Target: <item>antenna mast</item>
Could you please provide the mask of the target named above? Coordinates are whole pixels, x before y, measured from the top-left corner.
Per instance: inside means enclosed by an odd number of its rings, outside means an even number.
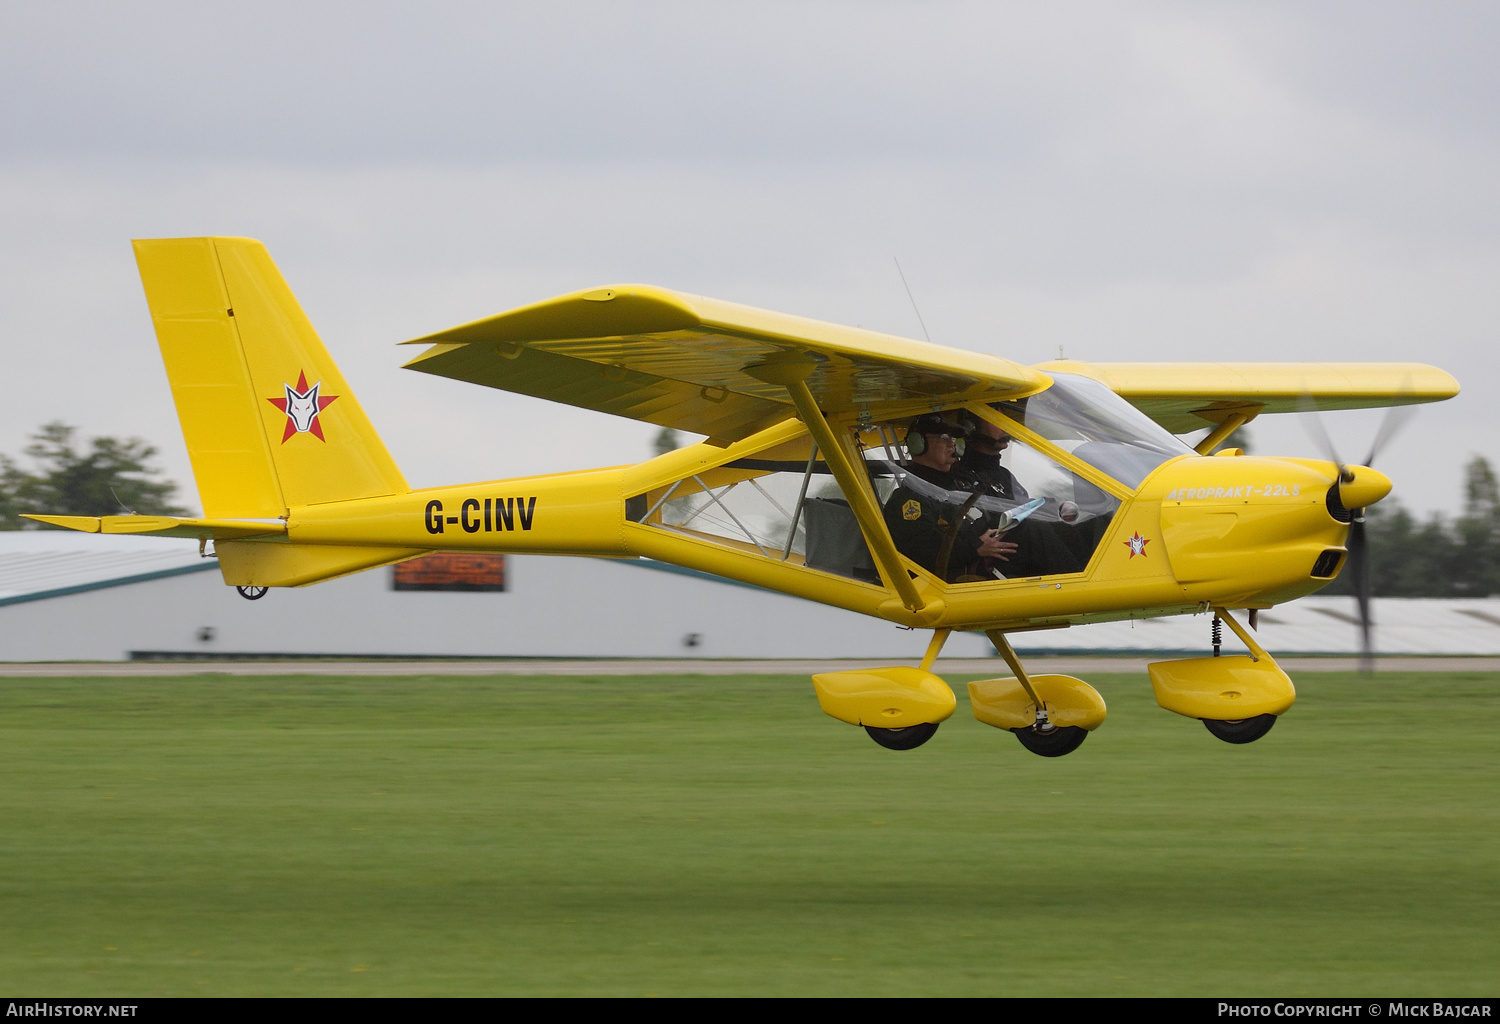
[[[895,262],[896,268],[913,307],[915,313],[924,333],[924,337],[930,343],[931,339],[910,288],[899,265],[899,260],[893,257],[893,262]]]

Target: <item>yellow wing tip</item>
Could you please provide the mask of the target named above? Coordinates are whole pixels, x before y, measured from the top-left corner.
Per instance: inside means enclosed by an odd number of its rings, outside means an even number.
[[[696,323],[702,318],[692,302],[697,297],[657,286],[635,283],[598,286],[564,294],[399,343],[405,345],[450,343],[482,325],[491,325],[500,320],[529,324],[536,320],[549,320],[558,315],[566,321],[568,310],[589,309],[581,303],[604,303],[623,298],[636,300],[656,308],[657,314],[668,313],[675,314],[670,323],[663,326],[679,329],[684,325],[681,321],[684,317]],[[542,336],[549,336],[544,328]],[[554,328],[560,324],[548,324]]]
[[[21,514],[21,518],[27,519],[72,530],[89,533],[98,533],[101,529],[101,521],[99,517],[49,515],[39,514]]]

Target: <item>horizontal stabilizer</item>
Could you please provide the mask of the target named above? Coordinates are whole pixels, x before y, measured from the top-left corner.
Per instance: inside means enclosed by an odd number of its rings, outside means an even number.
[[[51,525],[87,533],[132,534],[201,539],[227,540],[284,535],[287,531],[286,521],[280,519],[258,520],[238,519],[185,519],[172,517],[141,515],[124,515],[97,517],[29,514],[22,517]]]

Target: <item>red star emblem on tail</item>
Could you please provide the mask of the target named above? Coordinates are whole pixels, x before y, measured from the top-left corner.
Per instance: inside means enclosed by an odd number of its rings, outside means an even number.
[[[308,387],[304,370],[300,372],[295,388],[289,383],[284,383],[285,397],[267,399],[287,416],[282,444],[298,433],[311,433],[319,439],[325,441],[318,415],[339,396],[320,396],[321,381]]]

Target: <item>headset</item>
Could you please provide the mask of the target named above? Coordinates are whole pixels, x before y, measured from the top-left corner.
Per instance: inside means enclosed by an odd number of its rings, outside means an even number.
[[[970,431],[966,423],[953,424],[947,421],[939,414],[929,413],[918,417],[912,422],[904,439],[904,444],[910,456],[915,457],[922,455],[928,448],[926,440],[926,434],[945,434],[953,438],[957,456],[962,457],[966,448],[965,440]]]

